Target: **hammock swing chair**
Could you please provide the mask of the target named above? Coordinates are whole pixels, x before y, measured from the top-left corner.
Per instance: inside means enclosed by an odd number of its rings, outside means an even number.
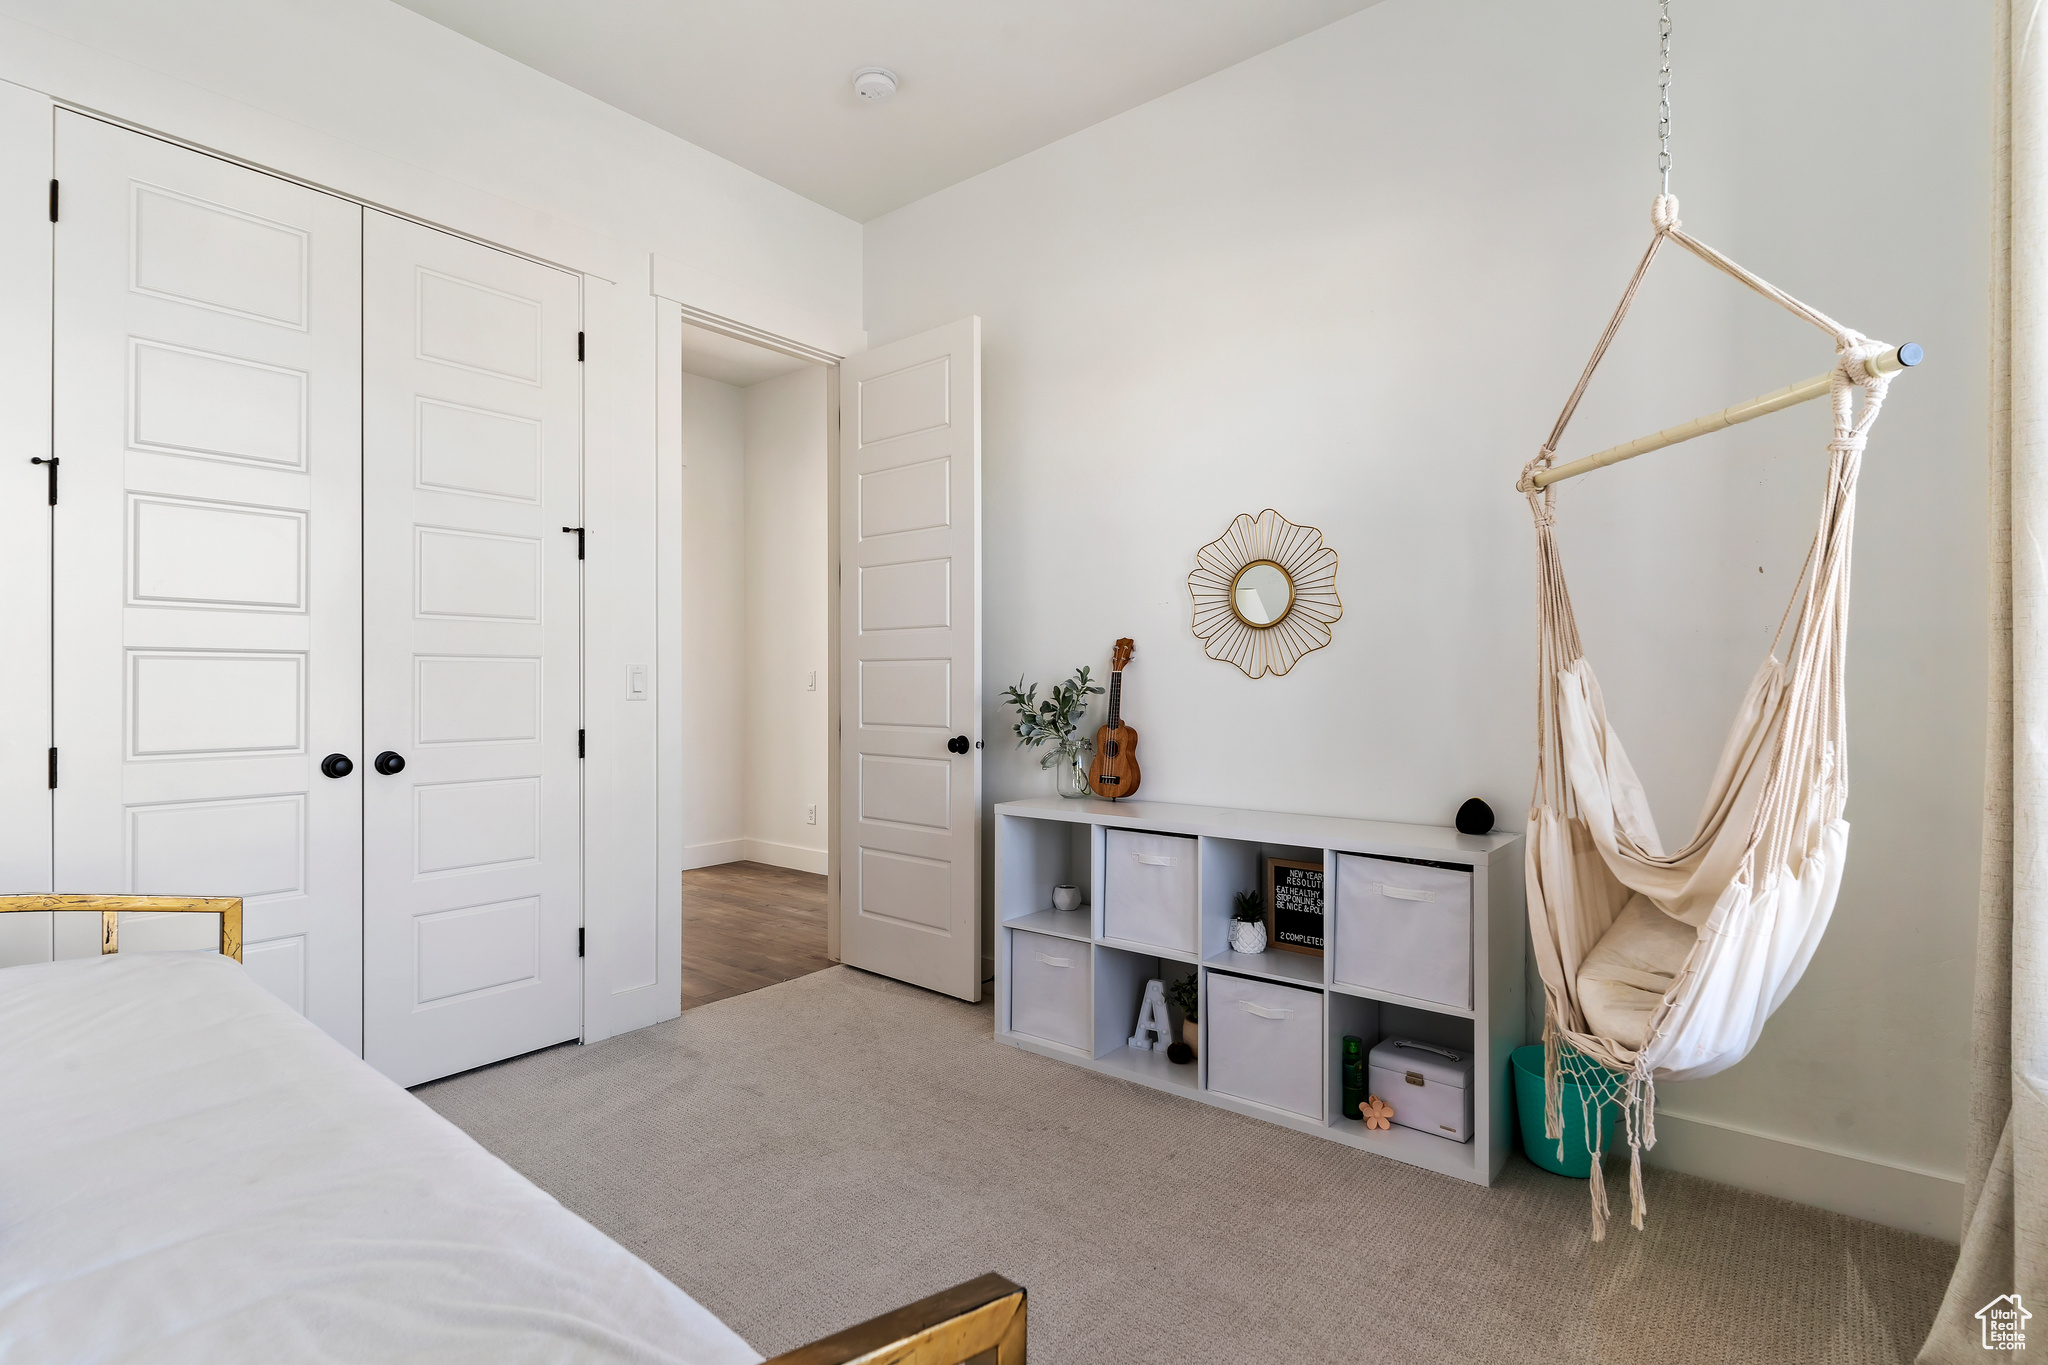
[[[1919,348],[1878,344],[1785,293],[1684,232],[1669,187],[1668,92],[1660,129],[1665,190],[1652,205],[1653,237],[1550,436],[1517,482],[1534,515],[1538,563],[1539,665],[1536,772],[1527,837],[1527,897],[1534,952],[1545,989],[1546,1134],[1563,1147],[1561,1070],[1569,1064],[1593,1135],[1597,1108],[1617,1102],[1630,1155],[1631,1224],[1643,1227],[1641,1152],[1655,1144],[1654,1083],[1712,1075],[1742,1060],[1805,969],[1829,921],[1841,880],[1848,836],[1844,664],[1856,484],[1861,455],[1893,374],[1919,360]],[[1554,485],[1563,479],[1826,393],[1835,425],[1818,528],[1785,615],[1799,608],[1786,661],[1775,656],[1785,621],[1743,698],[1717,763],[1695,834],[1675,852],[1664,850],[1645,793],[1605,712],[1601,690],[1581,645],[1555,535]],[[1660,249],[1673,242],[1832,336],[1837,358],[1828,374],[1578,461],[1553,468],[1558,443]],[[1598,1152],[1590,1176],[1594,1241],[1604,1236],[1609,1206]],[[1668,7],[1661,25],[1668,79]]]

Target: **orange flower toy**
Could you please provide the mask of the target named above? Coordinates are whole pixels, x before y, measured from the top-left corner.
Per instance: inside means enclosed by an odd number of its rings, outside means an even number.
[[[1395,1111],[1391,1105],[1376,1095],[1369,1095],[1361,1110],[1366,1127],[1370,1130],[1389,1131]]]

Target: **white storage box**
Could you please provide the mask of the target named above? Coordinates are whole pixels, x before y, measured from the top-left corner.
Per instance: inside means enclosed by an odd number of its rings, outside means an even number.
[[[1393,1123],[1462,1143],[1472,1139],[1472,1085],[1473,1063],[1470,1052],[1412,1040],[1390,1038],[1373,1047],[1368,1058],[1368,1090],[1394,1108]]]
[[[1106,831],[1104,894],[1104,936],[1194,954],[1198,940],[1197,869],[1198,841],[1193,837],[1155,834],[1115,828]]]
[[[1472,880],[1470,871],[1342,853],[1338,865],[1333,979],[1339,983],[1467,1009],[1473,1008],[1472,969]]]
[[[1021,931],[1012,931],[1010,962],[1010,1030],[1021,1034],[1082,1049],[1092,1054],[1091,966],[1089,945],[1064,938]]]
[[[1322,1090],[1322,993],[1212,971],[1207,977],[1206,1038],[1208,1089],[1316,1119],[1324,1118]]]

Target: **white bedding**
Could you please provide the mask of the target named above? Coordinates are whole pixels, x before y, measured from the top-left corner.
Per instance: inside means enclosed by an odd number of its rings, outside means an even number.
[[[0,1362],[490,1362],[687,1362],[691,1365],[750,1365],[762,1358],[695,1301],[254,984],[233,961],[216,955],[137,954],[0,969]]]

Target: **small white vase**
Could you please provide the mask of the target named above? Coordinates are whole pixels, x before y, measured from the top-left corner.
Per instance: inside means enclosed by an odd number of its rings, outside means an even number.
[[[1052,893],[1052,904],[1055,911],[1070,912],[1078,910],[1082,903],[1082,896],[1079,887],[1075,885],[1062,884],[1054,887]]]
[[[1266,927],[1262,921],[1247,921],[1237,920],[1232,922],[1229,941],[1232,951],[1244,954],[1257,954],[1265,951],[1268,943]]]

